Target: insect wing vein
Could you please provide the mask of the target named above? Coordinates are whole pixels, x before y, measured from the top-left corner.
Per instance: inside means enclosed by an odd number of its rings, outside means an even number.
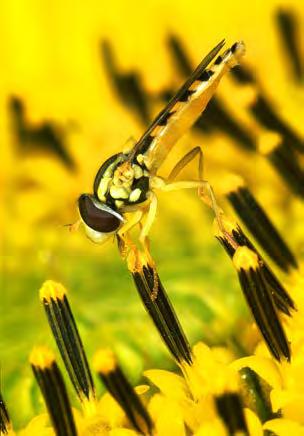
[[[188,79],[179,90],[175,95],[169,102],[165,108],[161,111],[134,147],[130,155],[129,159],[132,160],[139,152],[140,154],[142,150],[146,145],[146,139],[155,128],[157,126],[162,124],[162,120],[166,119],[168,114],[175,104],[179,101],[181,97],[185,92],[195,81],[203,72],[215,57],[224,45],[226,40],[222,40],[219,44],[210,51],[194,71]]]

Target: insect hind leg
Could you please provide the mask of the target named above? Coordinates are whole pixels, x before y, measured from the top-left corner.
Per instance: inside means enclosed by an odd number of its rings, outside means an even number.
[[[199,180],[203,180],[204,158],[202,149],[200,146],[196,146],[180,159],[171,171],[166,181],[168,183],[170,183],[174,181],[174,180],[183,169],[198,155],[199,159],[198,170],[198,174]]]
[[[223,213],[222,209],[218,206],[213,189],[209,182],[203,179],[203,173],[204,169],[203,167],[204,161],[203,152],[200,146],[194,148],[178,161],[165,181],[165,183],[159,186],[159,189],[163,191],[171,191],[183,189],[197,188],[198,192],[199,198],[213,210],[220,230],[223,231],[224,227],[222,223],[222,217]],[[195,181],[179,181],[175,182],[173,181],[177,176],[197,155],[199,159],[198,166],[198,172],[199,180]]]

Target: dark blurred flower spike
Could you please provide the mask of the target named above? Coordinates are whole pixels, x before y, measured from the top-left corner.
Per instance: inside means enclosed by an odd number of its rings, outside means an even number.
[[[286,149],[287,152],[297,152],[304,153],[304,143],[303,138],[300,137],[284,119],[279,115],[275,109],[275,107],[269,99],[263,93],[260,89],[258,95],[254,102],[248,107],[250,111],[261,125],[270,131],[279,133],[282,137],[282,143]]]
[[[304,65],[303,63],[304,59],[301,52],[301,45],[300,43],[301,39],[299,23],[297,18],[295,14],[292,10],[283,9],[279,9],[276,14],[276,20],[281,41],[285,49],[286,56],[290,64],[295,81],[302,82],[304,78]]]
[[[250,435],[249,434],[244,414],[242,400],[239,394],[235,392],[226,392],[219,396],[215,397],[215,401],[216,407],[218,413],[225,425],[227,429],[228,435],[233,435],[240,434],[245,436]]]
[[[300,160],[299,155],[290,148],[286,140],[276,133],[266,133],[261,136],[259,148],[261,153],[266,156],[269,161],[276,170],[279,175],[292,192],[300,198],[304,199],[304,170],[300,165]]]
[[[121,100],[124,105],[126,105],[129,110],[133,109],[137,116],[145,126],[151,121],[149,100],[149,96],[144,88],[140,75],[137,71],[121,72],[118,67],[115,60],[114,53],[109,41],[103,40],[100,46],[100,52],[104,67],[112,83],[114,89],[117,95]]]
[[[76,436],[77,434],[71,407],[63,379],[60,371],[55,361],[53,353],[48,349],[44,347],[37,347],[31,352],[30,361],[33,372],[38,383],[46,405],[56,436]]]
[[[256,78],[254,73],[250,68],[246,66],[245,66],[243,62],[242,65],[238,65],[234,68],[231,71],[231,76],[241,85],[251,84],[255,84],[256,82]]]
[[[36,126],[28,122],[26,115],[26,109],[22,100],[18,97],[12,96],[8,103],[9,110],[12,121],[13,132],[16,137],[16,141],[19,147],[17,148],[23,153],[27,153],[36,150],[53,154],[62,161],[63,164],[70,170],[75,170],[76,168],[75,163],[67,149],[59,132],[50,121],[45,121]]]

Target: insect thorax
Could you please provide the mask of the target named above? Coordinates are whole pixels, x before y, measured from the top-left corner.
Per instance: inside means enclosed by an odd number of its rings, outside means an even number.
[[[128,155],[121,153],[119,153],[106,160],[100,168],[95,178],[94,185],[94,194],[100,201],[105,203],[113,208],[118,210],[128,206],[138,204],[144,202],[147,198],[147,194],[149,190],[149,173],[143,163],[136,162],[135,163],[128,160]]]

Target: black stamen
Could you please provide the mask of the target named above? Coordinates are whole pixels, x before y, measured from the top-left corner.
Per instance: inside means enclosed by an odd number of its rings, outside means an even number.
[[[253,251],[258,257],[258,261],[269,290],[274,300],[276,307],[285,314],[290,315],[290,310],[296,310],[295,304],[286,290],[271,270],[258,251],[247,237],[239,226],[227,221],[229,228],[224,236],[221,232],[216,236],[232,260],[237,247],[246,247]]]
[[[277,314],[273,298],[259,262],[258,257],[255,252],[245,247],[238,247],[233,257],[233,262],[237,270],[241,286],[249,307],[272,355],[279,361],[284,357],[289,361],[291,356],[288,342],[279,318]]]
[[[58,283],[46,281],[40,291],[40,298],[43,304],[48,320],[61,355],[72,383],[80,400],[93,400],[95,397],[95,390],[91,373],[81,339],[68,301],[66,296],[66,292],[63,286]]]
[[[76,436],[77,434],[71,407],[63,379],[60,371],[54,359],[54,357],[48,349],[41,348],[33,350],[30,358],[32,369],[41,391],[53,425],[56,436]]]
[[[291,11],[283,10],[279,10],[276,15],[276,19],[280,36],[291,65],[293,71],[294,77],[297,81],[301,81],[303,77],[304,73],[303,68],[303,61],[301,57],[300,48],[300,40],[299,29],[296,15]]]
[[[237,186],[227,193],[227,197],[234,209],[246,226],[263,248],[277,265],[284,271],[288,270],[291,268],[297,268],[297,262],[291,251],[274,226],[264,210],[250,191],[246,186]]]
[[[239,432],[243,435],[249,435],[243,409],[242,401],[238,393],[225,393],[215,398],[216,407],[219,414],[226,426],[228,431],[228,434],[232,436]]]
[[[110,350],[101,350],[95,354],[94,364],[95,368],[103,383],[109,392],[120,405],[134,428],[141,433],[146,434],[152,434],[153,426],[152,420],[137,394],[118,365],[114,355]]]
[[[0,391],[0,434],[8,434],[11,429],[11,424],[8,412],[1,393]]]
[[[174,358],[180,363],[185,362],[191,365],[192,361],[191,350],[187,339],[164,288],[156,271],[155,266],[151,266],[145,260],[143,264],[138,258],[135,266],[129,264],[129,269],[131,273],[136,287],[142,301],[154,324]]]
[[[264,260],[262,265],[260,261],[260,263],[263,270],[263,274],[268,285],[274,298],[276,305],[280,304],[281,307],[277,306],[279,310],[282,310],[283,305],[286,309],[282,311],[289,315],[290,315],[289,309],[292,310],[297,310],[294,302],[280,282],[265,262]]]

